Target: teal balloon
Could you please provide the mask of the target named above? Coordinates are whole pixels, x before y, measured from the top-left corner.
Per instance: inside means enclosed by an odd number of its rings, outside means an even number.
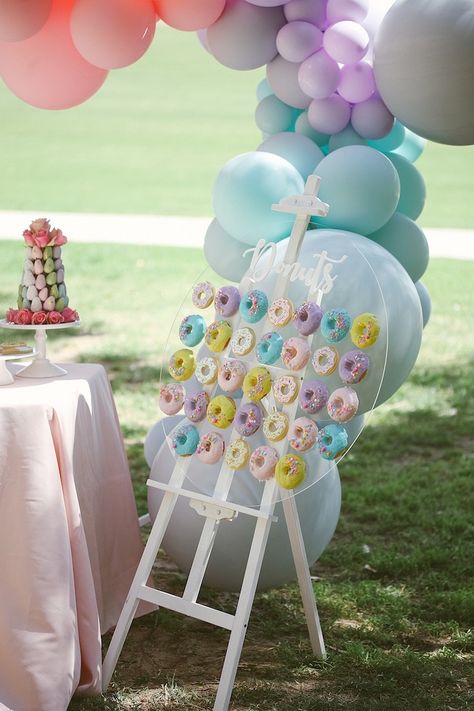
[[[271,153],[256,151],[238,155],[225,164],[215,180],[213,192],[213,203],[215,215],[223,229],[237,240],[253,246],[262,238],[268,241],[279,241],[290,234],[295,217],[287,213],[272,211],[272,205],[287,196],[302,193],[304,189],[304,181],[299,172],[285,159]]]
[[[426,196],[426,189],[424,180],[421,174],[415,166],[408,160],[402,156],[393,153],[388,156],[396,168],[400,181],[400,198],[397,207],[397,211],[403,213],[415,221],[421,213],[424,207]]]
[[[263,78],[258,84],[256,88],[256,96],[258,101],[260,101],[267,96],[274,94],[266,78]]]
[[[325,156],[317,144],[307,137],[293,132],[280,132],[266,139],[258,146],[257,150],[273,153],[286,159],[295,167],[305,180],[311,174],[316,171],[318,165]]]
[[[387,153],[396,149],[403,143],[406,133],[406,129],[400,121],[396,120],[391,130],[387,135],[380,139],[368,141],[368,145],[382,152]]]
[[[362,137],[349,125],[347,127],[338,133],[332,135],[329,139],[328,145],[331,152],[339,148],[351,145],[367,145],[367,140]]]
[[[299,114],[295,122],[294,132],[307,136],[321,147],[327,144],[329,139],[329,135],[316,131],[311,125],[308,120],[307,111],[305,110]]]
[[[423,327],[425,327],[430,319],[431,313],[432,308],[430,295],[427,288],[421,281],[417,281],[415,285],[420,301],[422,312],[423,323]]]
[[[294,124],[299,112],[286,104],[279,99],[273,94],[263,98],[256,107],[255,116],[255,121],[260,130],[269,135],[289,130],[294,127]]]
[[[206,259],[213,270],[225,279],[234,282],[240,282],[244,274],[250,266],[251,254],[243,256],[244,252],[249,249],[249,245],[236,240],[224,230],[215,218],[209,226],[205,236],[204,245],[204,254]]]
[[[427,268],[429,260],[429,248],[427,240],[423,232],[415,222],[400,212],[396,212],[388,222],[380,229],[368,237],[383,247],[389,252],[400,262],[414,282],[418,281]]]
[[[411,162],[415,162],[422,155],[427,143],[426,139],[424,139],[405,127],[405,138],[401,145],[392,152],[401,155]]]
[[[360,234],[367,235],[382,227],[394,213],[399,199],[400,183],[396,169],[390,160],[380,152],[367,146],[346,146],[329,153],[320,163],[317,168],[317,173],[321,178],[319,197],[330,206],[328,216],[324,218],[316,218],[315,222],[323,226],[347,230]]]

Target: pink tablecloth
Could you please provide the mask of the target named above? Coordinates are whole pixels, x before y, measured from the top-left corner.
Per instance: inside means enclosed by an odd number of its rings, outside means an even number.
[[[0,388],[0,707],[20,711],[64,711],[74,692],[93,693],[100,691],[101,659],[101,634],[115,625],[142,552],[131,482],[115,407],[105,371],[100,365],[67,365],[68,375],[54,380],[16,379],[13,385]]]

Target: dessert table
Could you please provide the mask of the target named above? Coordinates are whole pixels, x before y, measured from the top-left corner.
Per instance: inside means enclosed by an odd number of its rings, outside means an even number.
[[[116,624],[143,549],[127,461],[110,385],[103,367],[91,364],[67,365],[67,374],[57,379],[17,379],[0,390],[0,708],[16,711],[64,711],[74,693],[92,694],[101,692],[101,635]],[[8,365],[13,374],[22,366]]]

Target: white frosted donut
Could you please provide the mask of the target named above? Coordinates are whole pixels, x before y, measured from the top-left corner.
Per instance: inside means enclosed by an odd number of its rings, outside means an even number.
[[[274,381],[273,388],[274,396],[278,403],[285,405],[293,402],[297,396],[299,387],[297,380],[291,376],[280,376]]]
[[[199,360],[196,366],[195,375],[198,381],[202,384],[211,384],[215,382],[217,378],[218,372],[218,364],[216,359],[212,357],[206,357]]]
[[[332,346],[323,346],[315,351],[312,357],[312,363],[314,370],[317,375],[324,376],[332,374],[337,368],[339,357],[338,351]]]
[[[288,430],[288,425],[289,423],[287,415],[281,412],[273,412],[263,419],[263,433],[266,438],[271,441],[279,441],[285,436]]]
[[[206,281],[196,284],[192,291],[192,301],[194,305],[198,308],[202,309],[206,308],[213,302],[215,290],[211,283]]]
[[[327,403],[327,410],[330,417],[338,423],[346,422],[353,418],[357,412],[359,405],[359,400],[356,392],[351,387],[343,387],[337,389],[331,394]]]
[[[237,470],[243,468],[246,464],[250,455],[250,446],[241,438],[239,438],[229,443],[225,455],[225,462],[229,468]]]
[[[238,356],[242,356],[247,354],[255,347],[256,338],[253,329],[246,327],[238,328],[231,338],[231,349],[234,354]]]
[[[274,448],[267,445],[263,445],[254,450],[250,457],[249,466],[249,470],[254,477],[259,480],[267,480],[274,476],[275,468],[279,458],[277,451]]]
[[[271,323],[277,327],[283,327],[289,323],[293,316],[293,305],[291,301],[282,297],[273,301],[268,310],[268,317]]]

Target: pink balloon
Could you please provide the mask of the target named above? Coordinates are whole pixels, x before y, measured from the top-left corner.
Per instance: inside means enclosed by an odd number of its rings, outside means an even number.
[[[0,76],[14,94],[24,101],[36,107],[47,109],[66,109],[81,103],[93,95],[102,85],[107,75],[107,71],[96,67],[87,62],[79,53],[73,44],[69,29],[70,13],[73,0],[53,0],[53,7],[47,23],[36,35],[22,42],[8,43],[0,43]]]
[[[393,126],[394,122],[394,118],[382,100],[377,97],[372,97],[365,101],[355,105],[352,110],[351,122],[354,129],[363,137],[369,139],[378,139],[383,137],[389,133]]]
[[[177,29],[187,31],[193,31],[207,28],[213,24],[221,15],[226,4],[225,0],[153,0],[155,5],[158,16],[167,24]]]
[[[301,88],[305,94],[314,98],[324,98],[329,96],[337,89],[340,75],[340,70],[338,65],[324,50],[320,50],[306,59],[301,65],[298,72],[298,80]]]
[[[317,27],[310,23],[302,21],[295,21],[289,23],[282,27],[277,36],[276,40],[277,48],[281,56],[288,61],[293,62],[301,62],[315,52],[321,47],[322,39],[322,32]]]
[[[357,22],[361,22],[366,18],[371,0],[328,0],[327,5],[327,18],[329,23],[332,24],[344,20],[352,20]],[[375,0],[375,2],[379,2],[381,0]]]
[[[298,80],[298,73],[299,65],[296,63],[288,62],[279,55],[267,65],[267,79],[270,86],[277,97],[285,103],[293,107],[302,109],[307,108],[311,100],[301,89]]]
[[[351,114],[351,109],[349,104],[337,94],[332,94],[331,96],[323,99],[314,99],[311,103],[308,110],[308,118],[309,122],[314,129],[322,133],[331,134],[338,133],[344,129],[349,122]]]
[[[310,22],[316,25],[321,29],[324,29],[326,22],[326,0],[291,0],[284,6],[284,12],[288,22],[299,20]]]
[[[0,0],[0,41],[15,42],[27,39],[35,34],[43,27],[47,20],[51,10],[52,0]]]
[[[362,61],[358,63],[342,67],[339,81],[338,92],[345,100],[351,103],[359,103],[366,100],[372,95],[376,88],[374,75],[372,66],[367,61]]]
[[[331,26],[325,31],[323,39],[323,46],[327,53],[336,61],[345,64],[351,64],[359,61],[366,55],[369,44],[369,36],[365,28],[356,22],[348,21],[342,21]]]

